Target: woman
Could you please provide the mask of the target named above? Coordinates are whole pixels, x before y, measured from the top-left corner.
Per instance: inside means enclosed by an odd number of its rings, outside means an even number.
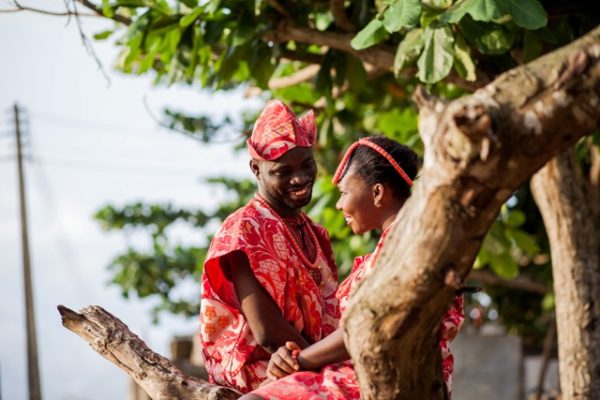
[[[340,286],[336,295],[340,301],[340,308],[343,314],[352,290],[363,277],[370,272],[384,240],[393,224],[398,213],[410,195],[410,188],[417,173],[418,159],[415,153],[407,147],[385,137],[377,136],[360,139],[349,148],[334,176],[333,181],[339,188],[341,195],[336,207],[343,212],[347,223],[355,234],[361,234],[373,230],[380,230],[382,234],[374,253],[357,258],[350,275]],[[241,399],[360,399],[360,394],[357,379],[343,341],[343,328],[339,327],[333,333],[320,341],[302,350],[294,342],[289,342],[272,355],[267,373],[275,380],[246,395]],[[450,389],[453,359],[447,345],[456,335],[464,318],[462,296],[458,296],[444,318],[441,329],[440,346],[442,354],[444,380],[449,393]]]

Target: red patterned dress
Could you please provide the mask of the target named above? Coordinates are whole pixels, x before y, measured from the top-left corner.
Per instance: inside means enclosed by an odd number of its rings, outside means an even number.
[[[360,399],[360,392],[352,361],[348,360],[324,366],[320,371],[303,371],[292,374],[267,384],[252,392],[268,400],[349,400]],[[443,319],[441,330],[440,346],[442,355],[443,371],[443,378],[450,392],[454,360],[448,346],[450,341],[454,339],[464,319],[463,302],[463,296],[457,296],[455,300]],[[352,290],[365,275],[372,270],[376,258],[381,248],[384,238],[390,229],[388,228],[384,233],[378,243],[374,253],[357,257],[350,275],[340,284],[336,295],[340,302],[340,309],[343,314],[348,303]]]
[[[334,331],[338,325],[339,313],[338,302],[335,296],[337,285],[337,272],[328,236],[325,229],[315,224],[307,216],[301,214],[308,228],[316,253],[314,261],[310,262],[303,253],[285,223],[259,196],[227,218],[211,243],[205,262],[202,283],[200,322],[200,338],[204,360],[211,382],[237,389],[245,393],[258,387],[266,378],[266,368],[271,354],[257,343],[243,314],[232,282],[224,275],[220,262],[222,257],[234,251],[243,251],[247,256],[254,275],[280,309],[284,318],[306,337],[316,342]]]

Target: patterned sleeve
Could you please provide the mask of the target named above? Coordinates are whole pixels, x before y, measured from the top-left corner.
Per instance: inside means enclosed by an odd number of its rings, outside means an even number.
[[[442,334],[442,340],[450,342],[456,337],[463,323],[465,318],[464,313],[464,299],[463,295],[455,296],[455,299],[443,318],[441,336]]]

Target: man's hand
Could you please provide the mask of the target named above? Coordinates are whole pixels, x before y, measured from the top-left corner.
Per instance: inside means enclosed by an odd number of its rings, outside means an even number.
[[[278,379],[298,371],[301,369],[297,359],[300,348],[296,342],[288,341],[285,345],[278,348],[271,356],[267,369],[267,375],[269,379]]]

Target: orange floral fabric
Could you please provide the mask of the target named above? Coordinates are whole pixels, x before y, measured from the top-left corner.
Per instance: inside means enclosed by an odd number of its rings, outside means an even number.
[[[266,368],[270,356],[269,352],[257,343],[240,308],[233,284],[223,272],[220,262],[222,257],[234,251],[242,251],[247,255],[251,268],[260,284],[264,287],[281,311],[284,318],[306,337],[313,341],[318,341],[336,329],[339,317],[338,301],[335,296],[337,285],[337,273],[328,236],[324,229],[306,218],[317,239],[317,253],[315,263],[321,275],[320,284],[316,284],[291,242],[292,238],[281,219],[255,199],[227,218],[211,243],[205,262],[202,284],[200,323],[200,340],[205,363],[211,382],[238,389],[244,393],[256,388],[266,379]]]

